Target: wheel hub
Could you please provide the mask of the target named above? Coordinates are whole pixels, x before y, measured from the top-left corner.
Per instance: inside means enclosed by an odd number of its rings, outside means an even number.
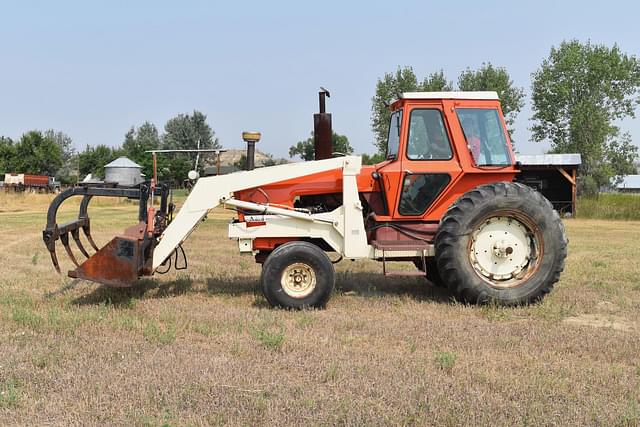
[[[489,281],[494,287],[510,287],[525,275],[532,263],[532,259],[535,255],[536,245],[535,238],[525,225],[515,218],[504,216],[496,216],[488,219],[481,223],[473,232],[471,237],[470,258],[474,270],[482,277]]]
[[[316,283],[316,275],[314,269],[310,266],[304,263],[295,263],[288,266],[283,272],[281,279],[282,288],[287,295],[294,298],[303,298],[307,296],[315,289]]]

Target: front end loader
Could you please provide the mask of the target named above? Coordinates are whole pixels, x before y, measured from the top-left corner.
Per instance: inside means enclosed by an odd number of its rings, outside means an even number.
[[[424,276],[437,286],[447,287],[459,300],[510,305],[536,302],[551,290],[563,269],[568,245],[561,220],[548,201],[533,189],[512,181],[518,171],[496,92],[407,92],[391,105],[387,160],[378,164],[364,167],[359,156],[346,156],[282,165],[199,179],[174,218],[168,186],[155,186],[155,180],[130,189],[107,185],[75,187],[60,194],[51,205],[43,238],[59,271],[55,243],[59,239],[76,266],[68,275],[112,286],[135,286],[137,279],[177,265],[182,244],[212,209],[220,205],[237,212],[228,229],[229,237],[237,240],[240,253],[252,256],[262,265],[261,288],[270,304],[287,308],[324,307],[334,287],[334,264],[337,259],[372,259],[382,262],[382,274]],[[98,250],[91,236],[87,206],[93,196],[127,197],[139,200],[139,222]],[[72,196],[83,196],[78,219],[63,225],[56,224],[56,211],[62,202]],[[395,261],[413,262],[418,269],[394,271],[388,267]],[[79,264],[69,245],[69,233],[86,260]],[[80,241],[81,229],[96,253],[90,257]],[[157,208],[152,203],[158,197],[160,202]],[[327,123],[326,116],[316,122]]]

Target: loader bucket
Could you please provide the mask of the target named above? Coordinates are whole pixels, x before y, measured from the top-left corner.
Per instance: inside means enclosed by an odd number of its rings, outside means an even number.
[[[132,286],[140,276],[152,273],[150,263],[157,238],[165,228],[169,220],[168,214],[174,209],[167,204],[168,186],[163,185],[152,193],[160,196],[161,202],[159,211],[147,207],[150,191],[149,187],[146,183],[136,187],[120,187],[116,185],[98,184],[74,187],[59,194],[52,202],[48,210],[46,227],[43,233],[43,240],[50,254],[52,263],[59,274],[61,270],[56,251],[56,243],[59,239],[67,254],[77,268],[68,272],[69,277],[88,280],[115,287],[123,287]],[[91,223],[88,213],[88,206],[93,196],[124,197],[139,200],[138,224],[128,228],[123,235],[117,236],[99,250],[91,233]],[[83,196],[77,219],[63,224],[58,224],[56,220],[58,210],[65,200],[75,196]],[[79,251],[87,259],[79,263],[69,243],[69,234]],[[81,241],[80,229],[94,252],[91,256]]]

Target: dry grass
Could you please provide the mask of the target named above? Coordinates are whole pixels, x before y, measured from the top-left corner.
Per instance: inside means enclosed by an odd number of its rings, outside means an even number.
[[[40,234],[44,221],[45,195],[26,202],[0,198],[0,230],[3,234],[0,279],[0,424],[109,425],[364,425],[640,425],[640,265],[640,222],[566,221],[571,243],[567,270],[556,290],[541,304],[523,308],[475,307],[452,302],[447,293],[414,278],[383,279],[378,263],[342,261],[338,266],[338,288],[326,311],[289,312],[270,309],[257,291],[259,266],[237,254],[234,242],[225,238],[228,213],[216,210],[185,244],[190,262],[188,273],[170,274],[142,282],[138,288],[121,291],[58,277],[50,265]],[[92,215],[98,241],[103,242],[135,220],[135,205],[104,202]],[[21,212],[12,212],[14,202],[21,206]]]

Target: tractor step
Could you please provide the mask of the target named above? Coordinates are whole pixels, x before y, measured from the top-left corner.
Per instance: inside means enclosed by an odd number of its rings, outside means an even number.
[[[391,252],[396,251],[423,250],[427,250],[432,246],[428,243],[423,241],[413,240],[392,240],[388,241],[382,240],[373,240],[371,243],[374,248],[379,250]]]
[[[396,240],[384,241],[374,240],[371,243],[374,248],[382,251],[383,276],[401,276],[422,277],[426,277],[426,265],[424,252],[430,248],[431,244],[423,241],[415,240]],[[422,252],[422,264],[425,266],[424,270],[418,270],[416,271],[408,270],[388,271],[386,267],[387,262],[386,253],[391,252],[401,252],[404,251],[418,251]]]
[[[420,270],[414,271],[409,270],[387,271],[385,269],[384,274],[386,276],[394,276],[421,277],[426,277],[426,273]]]

